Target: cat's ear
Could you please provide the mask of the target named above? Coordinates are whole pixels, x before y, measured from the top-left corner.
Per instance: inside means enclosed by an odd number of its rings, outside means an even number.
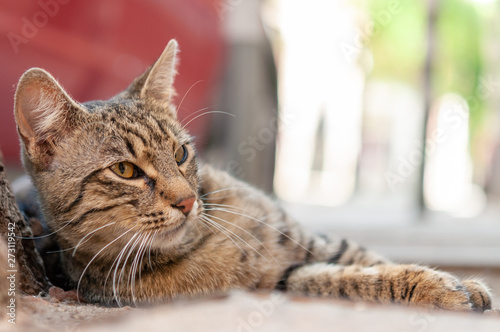
[[[179,51],[177,41],[172,38],[161,55],[153,65],[149,68],[130,85],[126,90],[114,98],[140,98],[154,103],[161,106],[165,110],[172,116],[176,116],[174,108],[170,104],[172,97],[175,96],[175,90],[173,86],[175,77],[177,73],[176,68],[178,61],[177,55]]]
[[[153,100],[160,103],[169,103],[171,99],[175,94],[175,91],[173,87],[174,80],[176,73],[178,46],[177,40],[171,40],[166,47],[162,54],[152,67],[146,79],[141,91],[141,98],[146,99]]]
[[[24,146],[25,152],[32,161],[36,161],[48,164],[53,156],[56,144],[64,135],[68,133],[75,124],[75,118],[82,107],[67,94],[59,84],[49,73],[42,69],[38,68],[32,68],[23,74],[19,81],[15,96],[14,113],[19,135]]]

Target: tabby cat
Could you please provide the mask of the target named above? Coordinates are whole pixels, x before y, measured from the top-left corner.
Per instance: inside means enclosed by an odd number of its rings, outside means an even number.
[[[39,193],[43,213],[61,247],[63,265],[74,286],[90,301],[113,305],[142,304],[227,291],[233,289],[285,291],[296,294],[431,307],[453,310],[483,310],[491,308],[490,292],[481,282],[474,280],[459,281],[449,274],[418,265],[398,265],[345,239],[311,234],[301,228],[272,200],[257,190],[197,160],[192,139],[176,118],[176,108],[173,103],[178,44],[172,39],[157,61],[124,91],[107,101],[92,101],[81,104],[72,99],[49,73],[39,68],[30,69],[21,77],[16,91],[14,113],[23,150],[23,162]]]

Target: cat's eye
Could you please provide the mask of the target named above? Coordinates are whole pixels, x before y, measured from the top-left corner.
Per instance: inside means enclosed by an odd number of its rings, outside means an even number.
[[[120,162],[111,166],[110,169],[119,176],[123,178],[128,179],[137,177],[139,172],[137,167],[131,163],[127,162]]]
[[[178,165],[180,165],[186,161],[188,155],[188,151],[184,144],[180,148],[179,147],[175,153],[175,160]]]

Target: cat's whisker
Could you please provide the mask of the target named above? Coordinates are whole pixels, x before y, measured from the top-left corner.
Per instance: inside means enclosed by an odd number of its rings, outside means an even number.
[[[217,223],[217,225],[218,225],[224,228],[224,229],[232,234],[238,239],[244,243],[255,252],[265,260],[268,262],[268,259],[257,250],[251,245],[246,241],[243,239],[238,235],[226,227],[223,226]],[[205,213],[203,217],[207,218],[214,217],[206,214]],[[263,244],[261,242],[257,240],[261,245]],[[212,222],[216,223],[216,222],[212,220]]]
[[[105,291],[105,287],[115,264],[116,264],[118,259],[120,258],[123,253],[123,251],[127,248],[128,242],[127,245],[123,248],[121,250],[117,256],[114,260],[110,267],[109,271],[105,279],[103,287],[103,292]],[[139,230],[139,227],[135,227],[129,230]],[[131,217],[123,220],[122,221],[128,220],[136,217]],[[139,233],[137,233],[133,236],[135,236]]]
[[[200,220],[201,220],[207,223],[207,225],[203,224],[206,227],[210,230],[215,234],[215,232],[208,226],[211,226],[223,234],[229,239],[232,241],[235,246],[239,248],[242,253],[245,253],[244,249],[233,239],[234,234],[230,234],[227,229],[223,226],[203,216],[200,216]]]
[[[203,201],[213,199],[222,199],[234,196],[234,194],[230,195],[231,196],[219,197],[207,197],[208,195],[212,195],[223,191],[238,190],[238,188],[222,188],[224,189],[220,189],[209,192],[202,195],[200,197]]]
[[[146,257],[147,252],[149,252],[152,245],[155,234],[155,233],[152,234],[150,233],[147,241],[145,245],[141,259],[139,263],[140,270],[139,271],[139,280],[141,289],[142,291],[142,271],[146,269],[147,263],[144,262],[144,258]]]
[[[116,222],[111,222],[94,230],[83,237],[77,244],[74,248],[74,250],[72,256],[74,257],[75,254],[78,248],[87,237],[90,241],[90,239],[96,232],[100,230],[110,226],[116,224]]]
[[[115,300],[119,307],[121,307],[120,292],[119,294],[120,284],[120,277],[119,279],[120,274],[118,272],[120,268],[120,266],[125,266],[126,262],[121,263],[123,258],[126,254],[127,250],[132,242],[135,238],[136,237],[133,237],[122,250],[119,255],[119,260],[118,258],[117,263],[115,266],[113,275],[112,280],[113,296]],[[118,277],[117,279],[117,275],[118,273]],[[121,269],[120,272],[122,271]]]
[[[155,239],[159,231],[159,230],[160,229],[156,230],[152,237],[150,247],[149,245],[149,251],[148,255],[149,265],[151,269],[152,272],[154,272],[153,266],[151,260],[151,249]]]
[[[194,225],[196,229],[197,233],[198,232],[200,240],[202,237],[203,239],[203,235],[200,230],[198,226],[198,223],[194,223]]]
[[[204,223],[201,223],[199,224],[207,229],[212,232],[212,234],[216,235],[215,231]]]
[[[273,259],[273,260],[277,260],[275,258],[265,245],[254,235],[252,233],[240,226],[230,222],[222,218],[215,216],[211,215],[207,215],[218,220],[224,222],[233,226],[241,230],[249,235],[261,245]]]
[[[70,248],[58,250],[50,251],[45,252],[45,254],[49,254],[60,253],[72,250],[76,247],[72,247]]]
[[[116,257],[111,265],[103,285],[103,292],[105,292],[107,282],[114,268],[118,261],[119,257],[121,257],[122,251],[123,253],[124,248],[122,248]],[[115,294],[115,290],[113,287],[113,297]],[[114,284],[114,279],[113,282]]]
[[[222,111],[207,111],[209,112],[205,112],[196,116],[190,120],[184,125],[183,124],[183,129],[184,129],[193,121],[205,115],[212,114],[224,114],[229,115],[233,117],[237,117],[234,114]]]
[[[147,235],[145,234],[139,234],[138,238],[136,240],[130,247],[128,251],[128,253],[124,261],[124,263],[121,271],[119,277],[119,281],[120,283],[120,279],[124,276],[124,269],[126,266],[133,253],[137,254],[138,247],[139,243],[142,243],[143,238]],[[129,273],[128,278],[126,285],[130,284],[132,275]],[[130,266],[129,272],[131,271],[133,260]]]
[[[130,287],[131,294],[133,297],[132,284],[132,279],[133,275],[132,274],[133,266],[132,262],[128,263],[129,262],[129,258],[131,258],[132,253],[136,251],[137,244],[141,242],[142,240],[143,234],[140,234],[134,242],[130,247],[128,251],[128,253],[123,263],[122,268],[119,275],[118,284],[118,288],[120,284],[123,277],[124,279],[125,273],[126,271],[127,273],[127,278],[125,281],[125,287],[126,289],[129,285]]]
[[[117,304],[121,307],[121,302],[119,298],[119,292],[120,276],[117,281],[118,268],[119,269],[120,268],[120,264],[129,247],[133,242],[139,234],[135,233],[132,237],[122,249],[117,257],[118,260],[116,265],[114,269],[113,278],[113,283],[112,285],[114,298]],[[124,267],[126,263],[126,259],[123,263]]]
[[[205,227],[205,229],[209,230],[212,234],[217,235],[217,233],[208,225],[203,222],[199,224],[204,227]],[[238,246],[240,249],[241,251],[241,247]],[[202,221],[204,221],[203,219]],[[222,231],[221,232],[222,234]]]
[[[137,264],[136,267],[136,272],[134,273],[138,273],[139,284],[141,291],[143,290],[142,285],[142,271],[144,267],[143,260],[146,255],[146,253],[151,244],[150,242],[153,235],[152,233],[148,233],[147,237],[144,242],[143,244],[144,244],[141,252],[140,253],[140,259]],[[135,278],[134,280],[134,291],[135,289]]]
[[[53,253],[58,253],[67,251],[74,250],[72,256],[74,256],[77,249],[80,244],[88,237],[90,238],[85,242],[85,243],[89,241],[92,236],[98,231],[102,229],[112,225],[116,223],[117,222],[111,222],[94,230],[86,235],[80,240],[76,246],[69,248],[58,250],[53,251],[49,251],[45,252],[46,254]]]
[[[230,208],[236,211],[245,212],[245,210],[241,208],[227,204],[213,203],[206,203],[205,205],[213,206],[222,207]]]
[[[62,230],[66,227],[73,221],[76,219],[76,216],[75,216],[58,229],[48,234],[43,235],[35,237],[21,237],[15,236],[16,239],[24,239],[33,240],[45,238],[53,235]]]
[[[135,253],[135,255],[132,261],[129,271],[129,277],[130,289],[132,300],[132,301],[135,305],[136,302],[135,289],[135,278],[137,271],[137,265],[140,258],[142,248],[144,244],[145,239],[146,239],[148,234],[144,234],[139,237],[140,242]]]
[[[277,232],[281,235],[285,237],[306,251],[310,253],[312,253],[309,249],[305,247],[299,242],[285,233],[265,222],[259,219],[237,211],[233,211],[229,210],[226,208],[220,208],[215,207],[206,209],[208,211],[219,211],[223,212],[230,213],[241,216],[260,223],[269,228]]]
[[[140,263],[139,264],[140,268],[139,273],[139,280],[140,290],[143,291],[142,276],[142,270],[148,266],[144,266],[143,264],[143,260],[146,255],[146,251],[148,251],[149,266],[150,266],[152,272],[154,272],[154,270],[151,261],[151,249],[154,242],[155,238],[159,231],[159,229],[152,234],[150,234],[148,242],[145,247],[144,253]]]
[[[127,255],[123,261],[122,268],[118,278],[118,291],[120,286],[122,277],[124,277],[124,272],[128,266],[128,279],[125,286],[130,285],[131,294],[133,297],[133,301],[135,305],[135,294],[134,290],[136,269],[134,269],[134,263],[136,259],[140,253],[140,248],[145,238],[149,235],[146,233],[141,233],[138,237],[129,248]],[[126,263],[129,261],[130,257],[135,252],[135,256],[130,266]],[[139,249],[138,247],[139,244]]]
[[[146,246],[151,236],[151,234],[149,233],[144,235],[143,239],[142,239],[136,254],[132,263],[132,268],[131,277],[132,275],[131,290],[132,298],[135,305],[136,298],[135,293],[136,276],[138,273],[139,280],[141,280],[142,260],[144,256],[146,248]]]
[[[77,285],[77,298],[79,302],[79,290],[82,279],[85,273],[91,264],[97,257],[98,255],[115,242],[117,241],[128,233],[134,229],[132,228],[130,228],[105,246],[98,251],[92,258],[89,262],[84,269],[81,274]]]
[[[191,86],[184,95],[180,102],[178,106],[177,107],[176,112],[177,114],[179,110],[182,105],[184,100],[186,97],[194,87],[198,84],[202,82],[204,82],[204,80],[198,80],[198,81],[191,85]]]
[[[138,234],[139,233],[135,233],[132,237],[120,251],[113,262],[111,266],[104,284],[105,286],[110,275],[113,270],[115,271],[113,275],[113,295],[116,301],[118,295],[116,291],[116,275],[117,271],[120,266],[121,260],[123,257],[130,244],[135,238]],[[116,302],[120,305],[118,301]]]
[[[184,118],[181,122],[181,125],[183,125],[183,122],[187,121],[194,116],[198,114],[211,108],[213,108],[213,106],[208,106],[200,109],[195,112],[190,113],[189,115]]]
[[[211,207],[204,209],[207,211],[218,211],[230,213],[237,215],[256,221],[277,232],[296,244],[308,252],[310,252],[310,250],[305,247],[297,241],[283,232],[278,229],[259,219],[248,215],[243,213],[238,212],[237,209],[231,206],[222,204],[214,204],[208,203],[204,205],[211,205],[215,207]],[[232,211],[227,208],[232,208],[236,210],[236,211]],[[222,207],[217,207],[217,206],[221,206]]]

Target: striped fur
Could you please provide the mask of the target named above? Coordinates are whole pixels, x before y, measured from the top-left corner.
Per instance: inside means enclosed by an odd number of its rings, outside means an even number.
[[[225,173],[199,163],[190,137],[176,118],[176,109],[172,102],[177,46],[173,40],[154,65],[132,83],[128,89],[108,101],[96,101],[80,104],[73,100],[50,74],[40,69],[31,69],[20,78],[15,101],[15,115],[23,148],[24,163],[39,192],[43,211],[61,247],[64,266],[74,284],[88,300],[111,304],[148,303],[227,291],[234,288],[271,290],[275,289],[292,293],[378,302],[397,303],[455,310],[484,310],[491,306],[490,296],[486,287],[478,281],[459,281],[451,275],[416,265],[398,265],[345,239],[311,234],[301,228],[283,212],[275,202],[257,190]],[[140,175],[131,179],[121,178],[109,168],[120,161],[135,164]],[[188,154],[185,162],[178,164],[174,155],[184,145]],[[187,213],[184,204],[186,197],[195,197],[195,202]]]

